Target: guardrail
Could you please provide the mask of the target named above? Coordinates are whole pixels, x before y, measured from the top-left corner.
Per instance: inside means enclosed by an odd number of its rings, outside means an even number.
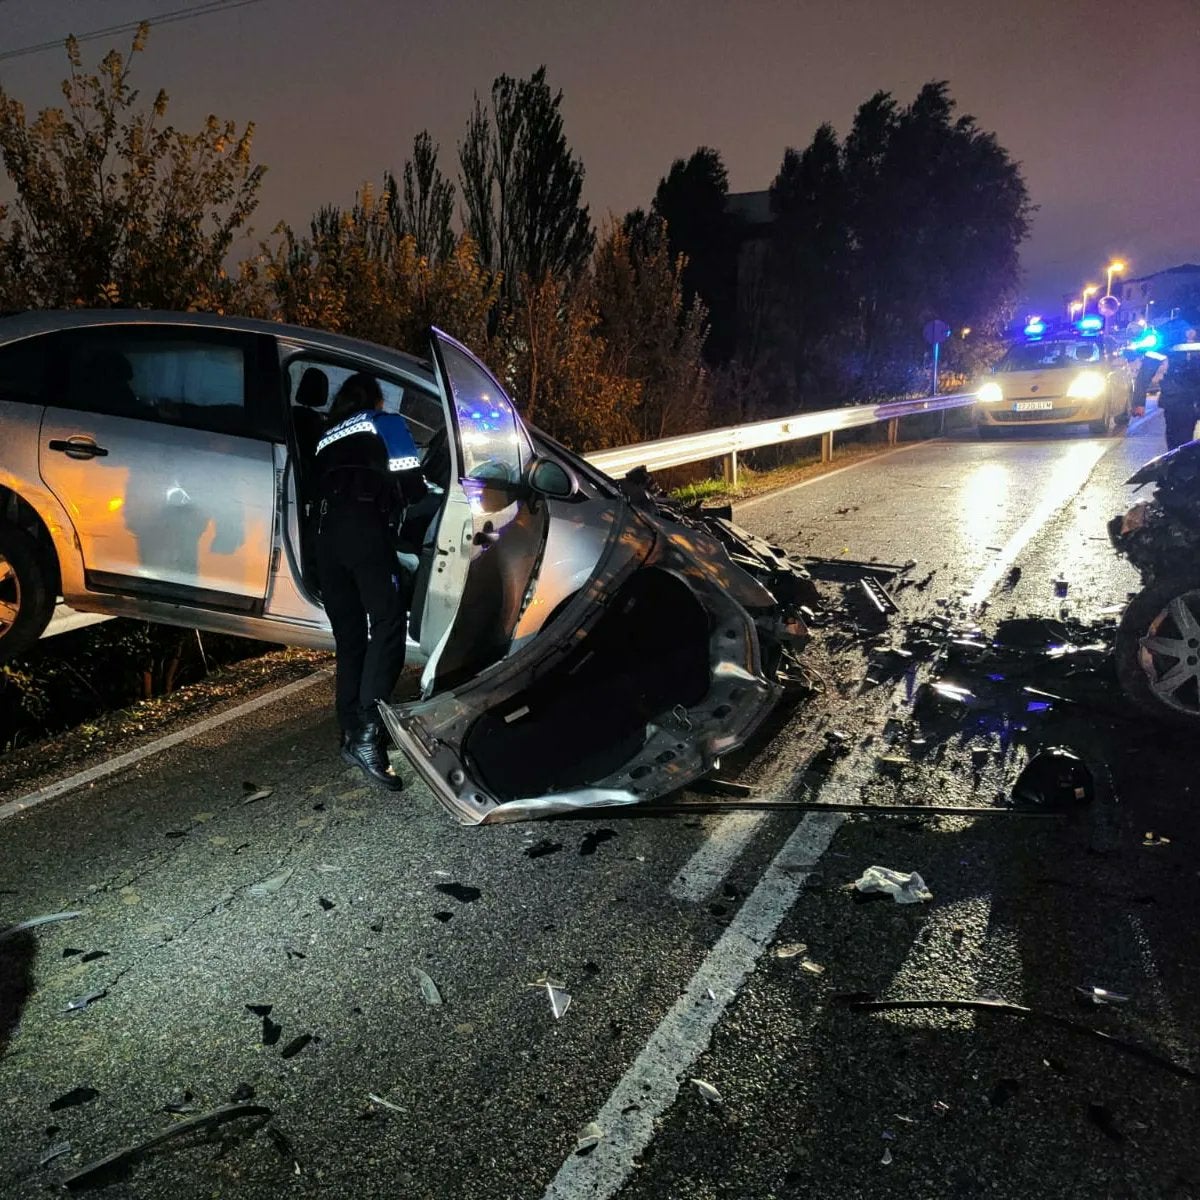
[[[833,436],[837,432],[882,422],[888,423],[888,444],[896,444],[900,418],[972,406],[976,400],[974,392],[802,413],[794,416],[706,431],[601,451],[586,456],[587,461],[605,473],[618,478],[638,466],[644,466],[652,472],[711,459],[724,459],[725,480],[736,486],[739,454],[761,447],[809,438],[822,437],[822,461],[831,461],[833,454]]]
[[[803,413],[790,417],[728,427],[610,449],[585,456],[588,462],[607,474],[618,478],[640,465],[652,472],[711,459],[724,459],[725,478],[733,485],[737,484],[738,454],[765,446],[821,436],[823,462],[832,460],[834,433],[881,422],[888,422],[888,444],[896,444],[900,418],[941,411],[971,406],[976,400],[974,393],[932,397]],[[48,637],[110,618],[101,615],[76,613],[61,603],[42,637]]]

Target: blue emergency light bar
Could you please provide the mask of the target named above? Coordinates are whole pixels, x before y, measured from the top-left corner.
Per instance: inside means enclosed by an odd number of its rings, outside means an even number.
[[[1141,337],[1129,344],[1129,349],[1134,350],[1156,350],[1160,342],[1159,334],[1154,329],[1148,329]]]
[[[1027,337],[1035,338],[1044,335],[1046,327],[1045,323],[1040,316],[1030,316],[1028,319],[1023,331]]]
[[[1090,315],[1082,318],[1076,323],[1077,329],[1081,332],[1097,332],[1103,328],[1103,318],[1099,316]]]

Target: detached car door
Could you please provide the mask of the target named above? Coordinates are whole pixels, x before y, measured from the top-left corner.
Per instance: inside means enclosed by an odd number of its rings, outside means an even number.
[[[486,367],[462,345],[435,328],[431,333],[432,352],[448,424],[449,480],[437,525],[419,619],[420,643],[428,658],[421,684],[425,695],[450,689],[506,656],[541,560],[549,523],[547,504],[527,483],[533,455],[530,441],[507,394]]]
[[[40,434],[39,467],[43,479],[70,513],[80,545],[88,590],[186,606],[252,614],[262,611],[268,581],[276,500],[273,442],[281,440],[277,376],[272,376],[273,348],[270,338],[205,328],[131,325],[80,329],[59,335],[56,378],[52,382]]]

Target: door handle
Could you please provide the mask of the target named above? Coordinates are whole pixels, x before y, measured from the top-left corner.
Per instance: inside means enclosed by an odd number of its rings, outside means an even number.
[[[49,441],[48,448],[52,451],[64,453],[69,457],[75,459],[88,459],[107,456],[109,451],[95,443],[93,439],[75,435],[65,440],[55,439]]]

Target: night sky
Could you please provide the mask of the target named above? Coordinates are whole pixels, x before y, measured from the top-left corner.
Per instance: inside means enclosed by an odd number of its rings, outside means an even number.
[[[1085,281],[1104,283],[1100,267],[1115,253],[1129,260],[1134,275],[1200,257],[1200,147],[1196,125],[1200,86],[1200,2],[1160,0],[1152,6],[1105,0],[1080,5],[1028,0],[944,4],[911,0],[839,0],[835,3],[657,3],[653,0],[379,3],[368,0],[261,0],[239,10],[162,27],[153,33],[137,78],[147,99],[162,85],[172,94],[171,118],[189,129],[208,112],[257,123],[256,158],[270,167],[255,228],[264,234],[280,217],[301,224],[323,201],[349,203],[359,182],[401,166],[416,132],[426,126],[443,147],[443,168],[456,175],[456,148],[475,90],[485,93],[497,73],[525,75],[542,63],[563,92],[568,137],[587,168],[586,197],[597,219],[648,202],[671,161],[705,143],[721,150],[734,192],[767,187],[788,144],[804,146],[821,120],[845,133],[857,105],[877,89],[889,90],[906,103],[929,78],[949,79],[954,97],[1019,159],[1039,214],[1023,254],[1030,306],[1045,307]],[[181,8],[187,0],[0,0],[0,48],[9,49]],[[51,51],[0,62],[0,81],[32,109],[55,101],[66,58]],[[85,44],[86,62],[100,57],[103,41]]]

